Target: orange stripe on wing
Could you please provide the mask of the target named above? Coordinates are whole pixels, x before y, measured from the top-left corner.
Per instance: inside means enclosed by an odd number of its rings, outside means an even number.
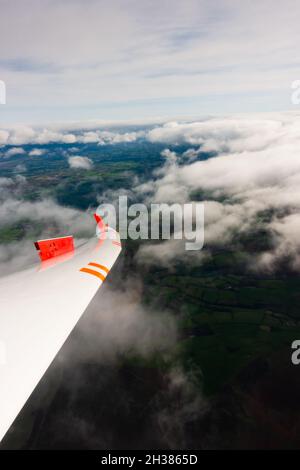
[[[115,245],[120,246],[121,246],[121,243],[116,241],[111,242]]]
[[[87,268],[81,268],[80,271],[86,273],[93,275],[99,278],[103,281],[105,280],[105,278],[107,277],[102,274],[94,270]]]
[[[109,269],[106,267],[104,265],[93,262],[91,262],[87,265],[91,266],[96,267],[101,269],[107,273],[109,273]]]

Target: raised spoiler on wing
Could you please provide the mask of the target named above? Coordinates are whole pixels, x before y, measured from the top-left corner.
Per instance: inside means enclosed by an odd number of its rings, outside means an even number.
[[[74,252],[74,243],[73,236],[67,236],[63,237],[55,238],[50,239],[40,240],[34,243],[35,247],[39,252],[39,254],[41,261],[45,261],[55,257],[60,256],[67,253]]]
[[[31,268],[0,279],[0,300],[1,304],[0,325],[0,341],[5,349],[5,361],[0,362],[0,441],[6,433],[31,394],[109,273],[121,251],[121,241],[118,233],[104,224],[102,220],[97,216],[98,235],[79,247],[74,249],[73,237],[69,236],[37,241],[35,245],[38,250],[42,264],[51,269]],[[108,313],[99,311],[99,315]]]

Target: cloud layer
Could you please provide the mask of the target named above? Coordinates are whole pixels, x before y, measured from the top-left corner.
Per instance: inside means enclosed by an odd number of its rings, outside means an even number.
[[[129,143],[145,136],[145,131],[125,131],[121,132],[117,130],[105,130],[100,128],[104,126],[103,123],[87,125],[81,122],[81,129],[76,129],[76,123],[67,126],[62,124],[61,126],[57,125],[51,125],[44,128],[20,125],[8,127],[0,129],[0,145],[17,146],[29,144],[44,145],[51,143],[73,144],[77,143],[88,144],[108,145],[112,144]],[[7,152],[8,156],[25,152],[17,147],[14,147]],[[42,149],[34,149],[30,152],[32,156],[38,156],[42,154]]]
[[[207,244],[219,244],[230,243],[236,233],[245,233],[257,225],[259,214],[270,213],[270,220],[261,224],[270,231],[277,248],[273,252],[264,254],[261,260],[262,265],[271,266],[284,255],[292,256],[294,267],[299,265],[299,247],[295,236],[300,218],[300,193],[299,189],[300,177],[300,120],[298,115],[280,114],[268,118],[246,117],[203,120],[199,122],[185,123],[171,122],[149,131],[147,138],[152,142],[158,142],[170,145],[188,144],[192,148],[181,156],[167,150],[162,153],[166,159],[164,167],[157,171],[155,179],[139,185],[134,189],[140,194],[144,194],[149,201],[162,202],[186,202],[192,199],[195,192],[202,193],[201,199],[205,205],[205,239]],[[213,158],[205,159],[208,152],[212,154]],[[171,247],[174,254],[179,253]]]

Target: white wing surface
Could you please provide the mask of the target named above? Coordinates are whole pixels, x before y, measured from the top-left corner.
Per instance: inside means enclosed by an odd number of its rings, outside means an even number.
[[[119,235],[115,232],[116,236],[115,241],[107,236],[101,240],[96,238],[88,242],[65,257],[61,256],[54,260],[50,260],[38,267],[29,269],[0,279],[0,345],[2,350],[0,365],[0,440],[1,440],[51,363],[111,269],[121,250]]]

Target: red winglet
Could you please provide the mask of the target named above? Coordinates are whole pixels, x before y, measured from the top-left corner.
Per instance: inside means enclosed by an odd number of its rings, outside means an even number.
[[[35,244],[36,249],[39,250],[39,254],[41,261],[45,261],[58,256],[74,251],[74,242],[72,236],[66,236],[68,237],[63,237],[37,241]]]
[[[94,217],[96,221],[97,225],[98,225],[100,230],[103,231],[105,230],[107,226],[106,225],[103,221],[103,219],[96,213],[94,213]]]
[[[94,213],[94,217],[96,221],[97,224],[102,221],[102,218],[96,213]]]

